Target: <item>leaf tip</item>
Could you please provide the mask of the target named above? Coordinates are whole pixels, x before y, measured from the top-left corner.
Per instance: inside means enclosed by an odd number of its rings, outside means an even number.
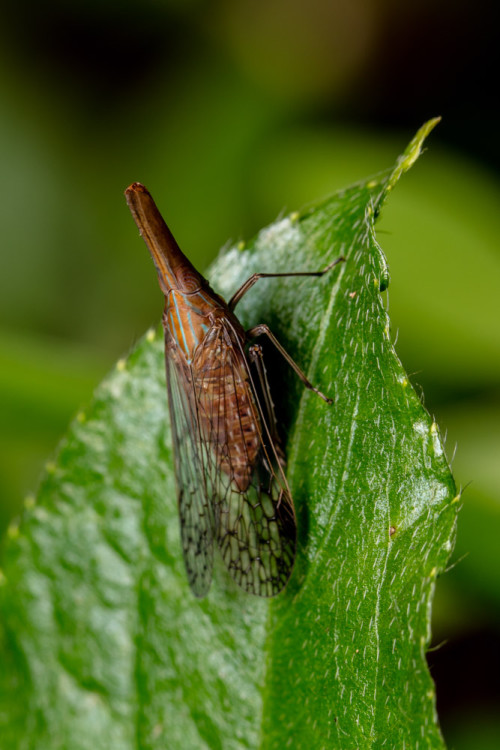
[[[401,176],[401,175],[409,170],[422,153],[423,145],[427,137],[440,121],[442,117],[435,117],[426,122],[418,131],[405,150],[399,158],[386,186],[386,191],[390,191]]]

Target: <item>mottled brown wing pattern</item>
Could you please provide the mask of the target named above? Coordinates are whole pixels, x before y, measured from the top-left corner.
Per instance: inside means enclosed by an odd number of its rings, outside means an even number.
[[[292,572],[296,543],[296,527],[293,505],[283,471],[283,464],[274,445],[267,421],[269,417],[263,412],[253,382],[248,362],[237,334],[226,319],[222,318],[214,324],[195,353],[192,370],[200,443],[204,446],[199,453],[203,457],[205,484],[214,522],[213,533],[229,573],[243,589],[261,596],[274,596],[284,587]]]
[[[203,597],[210,587],[212,577],[213,559],[213,533],[214,527],[213,510],[209,500],[205,470],[207,461],[203,454],[207,447],[199,438],[197,411],[195,402],[191,370],[182,363],[176,346],[166,336],[166,361],[167,385],[174,454],[175,470],[177,483],[182,549],[189,583],[194,594],[199,597]]]

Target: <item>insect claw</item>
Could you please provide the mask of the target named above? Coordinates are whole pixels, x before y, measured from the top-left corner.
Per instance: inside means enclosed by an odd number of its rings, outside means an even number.
[[[335,402],[332,398],[328,397],[316,388],[312,387],[309,389],[314,392],[323,400],[328,404],[331,405]]]
[[[340,256],[329,264],[321,273],[321,274],[325,274],[326,273],[338,264],[344,262],[346,262],[346,258],[344,256]]]

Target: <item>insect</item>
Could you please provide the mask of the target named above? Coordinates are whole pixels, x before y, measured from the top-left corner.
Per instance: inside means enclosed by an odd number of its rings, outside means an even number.
[[[275,596],[286,585],[293,567],[296,549],[296,522],[293,502],[284,472],[285,466],[260,346],[249,342],[261,335],[266,335],[295,371],[306,387],[315,392],[328,404],[332,401],[314,387],[264,324],[245,331],[233,311],[245,293],[262,277],[303,276],[321,276],[344,258],[338,259],[319,272],[257,273],[250,277],[227,303],[210,288],[209,284],[182,253],[146,187],[134,182],[125,192],[129,208],[154,261],[165,302],[163,317],[168,398],[172,430],[183,556],[190,586],[196,596],[203,597],[211,585],[214,547],[218,548],[231,577],[246,591],[264,597]]]

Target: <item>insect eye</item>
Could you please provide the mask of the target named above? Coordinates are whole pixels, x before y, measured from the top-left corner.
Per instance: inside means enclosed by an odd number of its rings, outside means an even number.
[[[200,286],[199,276],[194,271],[189,268],[182,267],[178,267],[175,271],[176,277],[180,287],[184,292],[192,292],[198,290]]]

